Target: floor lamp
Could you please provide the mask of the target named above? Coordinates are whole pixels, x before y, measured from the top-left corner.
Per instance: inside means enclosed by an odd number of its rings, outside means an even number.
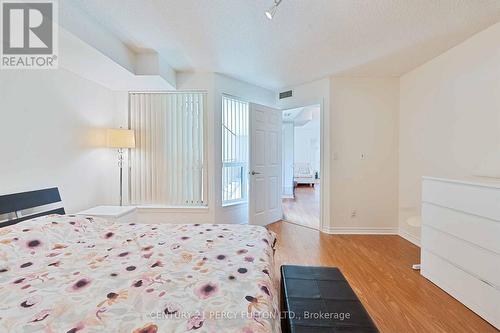
[[[120,190],[120,206],[124,205],[123,204],[123,161],[124,157],[123,154],[125,149],[135,148],[135,138],[133,130],[121,129],[107,129],[106,134],[106,143],[107,147],[112,148],[118,148],[118,164],[119,168]]]

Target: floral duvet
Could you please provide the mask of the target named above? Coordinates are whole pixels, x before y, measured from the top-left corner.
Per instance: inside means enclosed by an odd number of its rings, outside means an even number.
[[[54,215],[22,222],[14,226],[0,228],[0,332],[121,332],[140,333],[211,332],[215,333],[230,332],[256,333],[263,332],[279,332],[278,294],[273,279],[273,250],[274,236],[264,228],[256,226],[198,224],[182,225],[118,224],[91,218]]]

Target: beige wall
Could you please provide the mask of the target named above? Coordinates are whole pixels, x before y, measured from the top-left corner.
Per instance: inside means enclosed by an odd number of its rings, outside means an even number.
[[[420,215],[421,176],[460,177],[477,175],[500,176],[500,23],[478,34],[438,57],[401,77],[400,97],[399,192],[399,221],[401,230],[418,239],[420,228],[409,227],[406,222],[411,217]]]
[[[332,168],[332,218],[329,232],[355,231],[381,233],[393,233],[397,230],[398,170],[398,130],[399,78],[341,78],[331,77],[330,82],[331,142],[333,154]],[[356,210],[356,217],[351,216],[353,210]],[[365,158],[360,158],[363,153]]]

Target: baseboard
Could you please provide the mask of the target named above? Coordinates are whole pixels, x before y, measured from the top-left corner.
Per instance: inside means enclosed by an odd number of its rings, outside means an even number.
[[[398,235],[398,228],[384,227],[375,228],[355,227],[328,227],[322,229],[322,232],[330,234],[348,234],[371,235]]]
[[[400,228],[398,234],[401,237],[412,243],[417,246],[420,247],[420,239],[411,234],[404,230]]]

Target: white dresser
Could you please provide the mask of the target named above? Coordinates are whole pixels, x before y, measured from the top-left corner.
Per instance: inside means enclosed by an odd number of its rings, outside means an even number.
[[[425,277],[444,290],[496,327],[500,330],[500,182],[479,179],[466,181],[424,177],[422,193],[421,273]]]

